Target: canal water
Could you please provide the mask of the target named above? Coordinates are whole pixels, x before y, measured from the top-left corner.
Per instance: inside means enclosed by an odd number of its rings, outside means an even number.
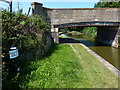
[[[118,57],[120,54],[120,47],[119,49],[109,46],[105,46],[100,44],[96,44],[94,40],[89,38],[89,37],[81,35],[77,36],[69,35],[62,35],[65,36],[68,38],[68,37],[73,39],[78,40],[85,45],[88,46],[88,47],[99,55],[110,63],[114,66],[120,70],[119,65],[120,65],[120,61],[117,59],[120,57]]]

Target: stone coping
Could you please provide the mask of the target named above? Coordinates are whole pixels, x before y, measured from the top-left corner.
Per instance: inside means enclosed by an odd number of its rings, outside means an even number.
[[[51,8],[43,7],[44,9],[53,10],[98,10],[96,9],[100,10],[111,9],[120,9],[120,8]]]

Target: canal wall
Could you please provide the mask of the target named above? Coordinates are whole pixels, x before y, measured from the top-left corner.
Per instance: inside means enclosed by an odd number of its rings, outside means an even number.
[[[116,47],[118,47],[118,35],[119,27],[98,27],[97,32],[96,42],[98,43],[102,43],[108,45]]]

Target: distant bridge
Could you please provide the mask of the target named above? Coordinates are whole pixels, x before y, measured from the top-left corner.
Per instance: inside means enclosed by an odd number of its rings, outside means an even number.
[[[118,47],[118,33],[120,30],[120,8],[58,8],[60,9],[54,8],[49,8],[43,7],[43,5],[42,3],[34,2],[30,5],[32,5],[32,13],[34,14],[38,14],[44,16],[44,18],[47,20],[45,21],[51,24],[51,32],[55,42],[59,43],[59,39],[58,34],[59,28],[66,27],[83,26],[89,26],[89,27],[93,26],[98,27],[97,37],[97,41],[100,42],[108,44],[113,46]]]

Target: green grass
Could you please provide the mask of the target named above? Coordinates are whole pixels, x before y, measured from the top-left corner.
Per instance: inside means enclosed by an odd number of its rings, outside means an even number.
[[[61,44],[63,45],[55,45],[53,49],[50,50],[49,55],[48,55],[44,58],[40,60],[32,61],[27,63],[23,66],[21,66],[21,71],[19,76],[17,79],[13,79],[11,86],[14,87],[16,84],[16,87],[29,88],[117,88],[118,86],[118,81],[117,77],[104,66],[93,56],[85,50],[82,46],[78,45],[73,45],[73,47],[77,49],[80,55],[80,57],[79,59],[76,53],[75,53],[69,45]]]

